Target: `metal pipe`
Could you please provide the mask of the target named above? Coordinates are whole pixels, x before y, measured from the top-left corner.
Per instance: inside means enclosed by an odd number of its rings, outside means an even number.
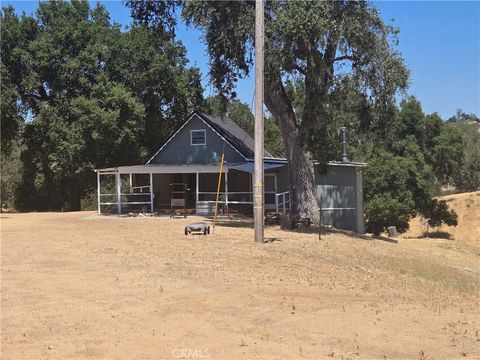
[[[348,160],[346,145],[347,145],[346,136],[346,127],[342,127],[342,146],[343,150],[342,157],[342,162],[349,162],[349,158]]]

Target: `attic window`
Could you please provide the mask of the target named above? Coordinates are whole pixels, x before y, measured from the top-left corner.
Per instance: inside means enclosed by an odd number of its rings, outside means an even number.
[[[203,130],[191,130],[190,134],[191,136],[191,145],[206,145],[206,132],[203,128]]]

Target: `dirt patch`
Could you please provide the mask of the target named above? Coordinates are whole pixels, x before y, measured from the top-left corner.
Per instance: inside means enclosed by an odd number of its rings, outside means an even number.
[[[260,246],[253,241],[253,230],[247,221],[223,221],[210,236],[183,236],[184,225],[200,219],[170,219],[96,217],[93,213],[10,214],[2,220],[1,349],[2,359],[72,358],[137,359],[204,358],[215,359],[285,359],[289,358],[330,359],[442,359],[475,358],[479,357],[479,254],[449,240],[401,240],[398,244],[349,238],[338,234],[328,234],[317,240],[319,235],[281,231],[275,227],[268,227],[265,236],[276,240]]]

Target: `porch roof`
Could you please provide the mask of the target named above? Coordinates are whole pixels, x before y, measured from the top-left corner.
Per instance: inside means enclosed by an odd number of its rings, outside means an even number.
[[[160,164],[148,164],[144,165],[137,165],[113,167],[111,168],[95,169],[95,172],[102,174],[147,174],[154,173],[152,174],[173,173],[205,173],[218,172],[220,165],[218,164],[188,164],[182,165]],[[223,172],[228,171],[228,164],[224,164],[223,168]]]
[[[149,174],[188,173],[217,173],[220,169],[220,164],[146,164],[144,165],[139,165],[123,166],[99,169],[95,169],[95,172],[106,175],[107,174]],[[254,164],[252,160],[247,162],[235,163],[230,163],[226,162],[224,163],[222,172],[228,172],[229,169],[234,169],[249,172],[253,172]],[[267,170],[280,167],[285,166],[287,162],[280,160],[269,160],[265,159],[264,164],[264,169]]]
[[[231,164],[230,167],[231,168],[242,171],[246,172],[250,172],[253,173],[254,171],[254,162],[242,162],[244,163]],[[286,163],[274,162],[266,162],[265,160],[264,165],[264,170],[267,170],[282,167],[287,165]]]
[[[95,169],[95,172],[102,174],[144,174],[155,173],[159,174],[178,173],[214,173],[219,172],[220,164],[147,164],[143,165],[137,165],[123,166],[99,169]],[[228,172],[229,169],[234,169],[247,172],[253,172],[254,166],[253,161],[246,161],[248,162],[234,163],[224,163],[222,172]],[[264,163],[264,170],[268,170],[288,165],[285,159],[265,158]],[[328,165],[335,166],[360,167],[358,168],[366,167],[367,163],[350,162],[330,161]]]

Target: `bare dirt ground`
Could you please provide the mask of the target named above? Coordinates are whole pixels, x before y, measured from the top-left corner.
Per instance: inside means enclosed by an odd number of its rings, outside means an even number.
[[[480,357],[479,261],[480,250],[449,240],[421,240],[401,239],[398,244],[379,241],[357,239],[337,234],[324,235],[320,242],[317,235],[281,231],[274,227],[267,228],[266,235],[277,240],[263,245],[252,242],[253,230],[240,221],[225,221],[211,236],[183,236],[184,225],[199,219],[132,218],[96,217],[92,212],[63,213],[3,214],[1,221],[1,359],[80,359],[91,358],[114,359],[169,359],[173,358],[218,359],[473,359]]]

